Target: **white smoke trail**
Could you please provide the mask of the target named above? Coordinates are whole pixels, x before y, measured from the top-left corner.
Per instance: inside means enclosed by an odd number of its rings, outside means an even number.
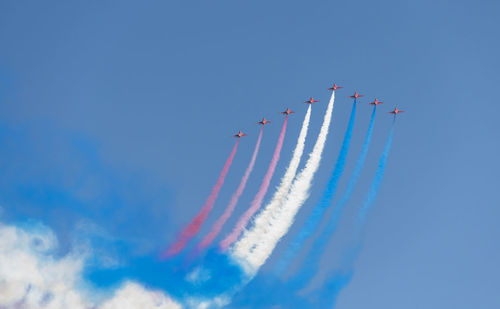
[[[253,237],[249,240],[244,237],[238,243],[242,241],[246,242],[248,241],[256,245],[249,250],[240,250],[237,243],[234,247],[232,254],[234,259],[241,262],[243,266],[251,275],[256,273],[259,268],[263,265],[272,252],[279,240],[286,234],[292,223],[297,212],[309,196],[309,192],[315,172],[318,170],[326,140],[331,120],[334,102],[334,91],[332,93],[317,140],[305,166],[293,182],[290,191],[281,207],[277,209],[274,216],[272,216],[269,227],[265,235],[257,235],[252,233],[253,229],[248,233],[246,237]]]
[[[251,247],[255,245],[250,240],[258,238],[266,232],[266,229],[269,225],[269,221],[278,207],[282,205],[289,191],[296,174],[304,149],[311,113],[311,106],[310,104],[305,116],[295,149],[293,153],[292,158],[286,171],[270,202],[269,202],[255,219],[253,228],[250,233],[249,230],[245,230],[241,240],[234,244],[236,249],[241,252],[249,252]],[[247,235],[251,233],[253,235]]]

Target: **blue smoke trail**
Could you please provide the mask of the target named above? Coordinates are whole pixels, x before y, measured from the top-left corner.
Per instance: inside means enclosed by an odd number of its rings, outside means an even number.
[[[343,142],[333,172],[320,200],[314,207],[313,211],[302,228],[290,244],[282,259],[279,260],[275,270],[277,275],[281,275],[288,267],[291,262],[301,249],[304,243],[314,232],[317,226],[320,222],[326,209],[330,206],[336,192],[338,182],[343,172],[351,140],[352,132],[354,124],[356,111],[356,100],[354,100],[350,118]]]
[[[302,287],[306,286],[315,275],[317,274],[320,260],[326,248],[328,243],[335,231],[343,211],[352,194],[353,191],[358,180],[365,161],[370,144],[374,125],[376,110],[376,106],[374,106],[367,132],[360,154],[356,163],[352,174],[348,182],[346,189],[344,193],[334,208],[325,230],[320,234],[314,243],[312,248],[309,252],[301,271],[296,277],[296,281],[301,283]]]
[[[336,272],[329,276],[331,279],[325,282],[324,287],[321,292],[316,303],[316,307],[321,308],[333,308],[335,305],[339,294],[342,289],[349,284],[352,278],[353,274],[352,268],[348,272]]]
[[[231,304],[228,308],[236,308],[241,309],[246,308],[250,309],[257,308],[277,308],[296,309],[311,308],[312,304],[310,300],[296,293],[290,293],[290,289],[287,283],[282,281],[271,274],[259,273],[247,286],[233,297]]]
[[[368,195],[359,211],[358,216],[358,223],[361,229],[363,227],[367,217],[369,211],[373,203],[377,196],[382,180],[385,171],[386,163],[389,153],[393,135],[394,130],[395,118],[394,118],[388,138],[385,145],[383,153],[379,161],[379,164]]]
[[[96,265],[85,270],[84,276],[90,283],[101,288],[116,288],[125,281],[130,280],[138,282],[151,288],[165,291],[170,296],[177,301],[189,307],[185,302],[189,298],[197,297],[202,300],[209,300],[224,294],[230,296],[239,290],[249,279],[239,265],[233,261],[225,254],[221,254],[213,249],[208,251],[203,260],[199,260],[187,270],[176,265],[182,257],[176,257],[168,261],[162,261],[155,256],[136,257],[127,261],[121,266],[110,268],[102,268]],[[161,272],[164,276],[157,276]]]
[[[368,214],[376,198],[382,181],[391,144],[394,130],[395,118],[394,118],[383,152],[380,158],[378,166],[368,194],[358,212],[356,238],[357,240],[354,246],[344,251],[341,267],[342,271],[336,271],[334,276],[327,280],[321,289],[322,302],[325,307],[330,307],[334,306],[337,297],[341,290],[349,283],[354,271],[354,262],[359,255],[362,245],[362,235]]]

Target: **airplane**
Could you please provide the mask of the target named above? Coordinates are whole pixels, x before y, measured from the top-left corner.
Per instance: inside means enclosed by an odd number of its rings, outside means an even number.
[[[309,100],[303,102],[305,103],[312,104],[317,102],[321,102],[318,100],[316,100],[311,97]]]
[[[345,88],[343,87],[338,86],[335,84],[330,88],[327,89],[329,90],[336,91],[338,89]]]
[[[396,115],[399,113],[403,112],[405,111],[399,110],[396,108],[392,111],[387,113],[390,113]]]
[[[280,113],[283,114],[289,115],[296,112],[292,111],[288,108],[283,112]]]
[[[240,138],[243,136],[245,136],[248,134],[243,134],[243,132],[239,131],[238,132],[235,136],[234,134],[233,137]]]
[[[256,123],[259,124],[260,124],[264,125],[268,123],[271,123],[271,121],[269,121],[264,118],[260,121]]]
[[[355,91],[354,95],[350,96],[350,98],[356,99],[364,96],[365,95],[361,95],[356,92]]]
[[[377,105],[385,102],[382,101],[378,101],[378,99],[373,100],[375,101],[369,103],[369,104],[377,106]]]

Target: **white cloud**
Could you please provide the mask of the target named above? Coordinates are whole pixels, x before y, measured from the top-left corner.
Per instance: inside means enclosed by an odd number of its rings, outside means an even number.
[[[147,308],[170,309],[177,309],[182,307],[173,301],[173,300],[165,296],[162,292],[145,290],[142,286],[132,282],[128,282],[121,287],[115,294],[114,297],[102,304],[101,309],[124,309]]]
[[[39,225],[26,228],[22,228],[0,224],[0,308],[9,308],[86,309],[92,308],[113,309],[158,308],[163,309],[180,308],[182,307],[160,291],[150,291],[136,283],[128,282],[118,289],[111,298],[96,306],[87,296],[92,292],[86,289],[81,276],[85,260],[88,255],[88,251],[82,250],[68,254],[62,257],[55,256],[54,252],[57,247],[57,240],[54,234],[47,228]]]

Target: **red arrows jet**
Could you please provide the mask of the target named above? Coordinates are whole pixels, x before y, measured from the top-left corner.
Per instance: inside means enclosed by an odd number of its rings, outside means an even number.
[[[330,88],[327,89],[329,90],[336,91],[338,89],[345,88],[343,87],[338,86],[335,84]]]
[[[259,124],[260,124],[264,125],[268,123],[271,123],[271,121],[269,121],[264,118],[260,121],[256,123]]]
[[[369,103],[369,104],[377,106],[377,105],[385,102],[382,101],[378,101],[376,98],[374,101]]]
[[[405,112],[401,110],[399,110],[396,108],[392,111],[387,113],[390,113],[396,115],[399,113]]]
[[[356,99],[364,96],[365,95],[361,95],[356,92],[355,91],[354,95],[350,96],[350,98]]]
[[[283,112],[281,112],[282,114],[289,115],[293,113],[294,113],[296,112],[292,111],[288,108]]]
[[[248,134],[243,134],[243,132],[239,131],[238,132],[235,136],[234,134],[233,137],[240,138],[243,136],[245,136]]]
[[[318,100],[313,99],[315,98],[310,97],[310,99],[306,101],[303,102],[305,103],[312,104],[317,102],[321,102]]]

